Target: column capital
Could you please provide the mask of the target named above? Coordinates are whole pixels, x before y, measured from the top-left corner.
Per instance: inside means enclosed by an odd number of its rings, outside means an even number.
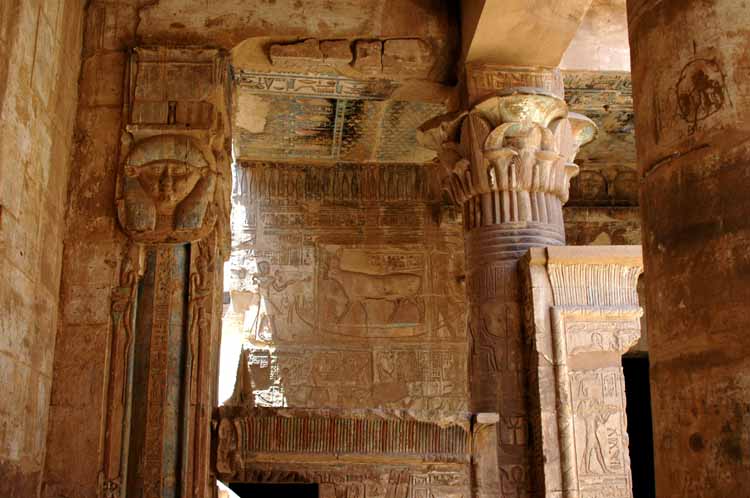
[[[560,208],[568,199],[569,180],[579,172],[573,161],[580,147],[593,140],[596,133],[596,125],[584,116],[569,112],[564,100],[545,90],[529,88],[509,88],[483,100],[465,111],[440,117],[425,124],[418,131],[418,137],[423,146],[437,151],[440,164],[440,182],[453,201],[463,206],[469,201],[480,199],[479,219],[468,220],[467,229],[474,226],[518,222],[552,222],[554,217],[552,211]]]

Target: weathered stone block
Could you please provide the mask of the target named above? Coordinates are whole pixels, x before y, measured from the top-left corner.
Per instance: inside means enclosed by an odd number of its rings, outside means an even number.
[[[87,325],[104,324],[108,323],[109,317],[109,286],[97,286],[89,284],[70,284],[63,287],[61,298],[64,303],[62,317],[66,326],[75,325]]]
[[[0,381],[6,390],[3,398],[7,401],[2,412],[0,412],[0,427],[4,427],[0,434],[0,454],[12,461],[17,461],[26,456],[26,449],[24,445],[25,431],[36,429],[29,424],[34,422],[30,420],[24,414],[25,402],[29,385],[31,370],[28,366],[14,359],[4,357],[0,364]]]
[[[112,50],[120,51],[128,46],[132,46],[138,21],[138,6],[133,2],[97,2],[90,5],[85,21],[84,55],[88,57],[101,50],[107,51]]]
[[[62,61],[59,60],[58,54],[60,47],[55,38],[55,33],[53,27],[45,16],[41,14],[37,27],[37,36],[33,67],[32,86],[45,107],[49,104],[52,92],[57,80],[57,70]]]
[[[382,59],[383,45],[382,41],[376,40],[372,41],[364,40],[357,40],[355,43],[355,57],[353,65],[354,68],[366,74],[377,74],[381,73],[383,68],[382,63]]]
[[[77,325],[65,323],[58,338],[54,359],[54,367],[55,375],[66,379],[65,383],[55,383],[51,401],[54,406],[83,410],[94,410],[101,401],[101,389],[105,376],[103,369],[105,362],[106,341],[109,334],[109,324],[93,325]]]
[[[98,452],[99,434],[95,431],[81,430],[90,425],[92,418],[100,416],[97,406],[76,407],[58,406],[53,404],[53,416],[49,420],[49,432],[50,436],[47,441],[47,453],[51,455],[76,454],[76,460],[74,466],[67,458],[47,458],[45,464],[45,483],[43,495],[46,498],[55,498],[59,496],[95,496],[98,470]],[[69,436],[75,433],[75,437]]]
[[[384,74],[397,75],[404,77],[427,78],[435,62],[432,48],[429,43],[418,39],[391,39],[385,41],[383,45],[382,65]]]
[[[54,295],[37,283],[35,294],[34,305],[34,317],[37,322],[33,331],[33,349],[31,353],[31,364],[39,371],[41,375],[51,380],[53,371],[53,360],[58,321],[58,308],[59,292]]]
[[[120,106],[122,97],[123,77],[125,68],[126,56],[121,52],[97,53],[85,60],[83,64],[80,88],[80,103],[85,106]]]
[[[39,187],[26,176],[23,187],[21,209],[16,218],[9,212],[3,216],[2,223],[6,229],[0,232],[0,238],[5,248],[5,255],[12,264],[30,278],[37,278],[37,271],[34,267],[38,264],[39,248],[39,222],[42,208]]]
[[[32,363],[32,350],[34,346],[34,329],[35,323],[33,289],[34,284],[18,270],[4,260],[0,259],[0,268],[10,284],[0,291],[0,352],[11,361],[18,361],[28,365]]]
[[[97,2],[90,5],[85,20],[85,34],[83,38],[83,47],[84,55],[88,57],[99,51],[105,51],[114,50],[121,51],[132,44],[135,36],[135,29],[138,23],[138,5],[134,2]]]
[[[313,65],[318,65],[324,63],[324,56],[317,39],[309,39],[302,42],[287,44],[276,44],[271,46],[269,50],[269,56],[273,65],[283,67],[303,67]]]
[[[333,66],[345,66],[351,63],[353,59],[353,54],[351,48],[351,44],[349,40],[325,40],[320,42],[320,49],[322,53],[325,64]]]

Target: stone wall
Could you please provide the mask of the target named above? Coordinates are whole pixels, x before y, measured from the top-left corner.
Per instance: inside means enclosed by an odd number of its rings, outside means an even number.
[[[67,183],[71,165],[72,131],[77,99],[77,80],[80,64],[83,0],[3,0],[0,4],[0,273],[4,277],[0,289],[0,384],[3,388],[0,416],[0,496],[32,497],[37,495],[45,456],[48,413],[52,380],[53,354],[58,322],[58,303],[63,237],[63,218],[67,203]]]
[[[441,203],[429,190],[431,166],[395,164],[348,164],[309,166],[269,163],[247,163],[236,168],[233,220],[233,249],[228,273],[232,304],[223,336],[224,361],[235,366],[239,343],[248,349],[254,405],[263,406],[309,408],[382,408],[453,416],[466,410],[466,343],[463,277],[463,243],[460,224],[447,213],[441,219]]]
[[[104,387],[109,369],[107,339],[111,331],[110,317],[111,289],[118,284],[126,237],[117,229],[114,199],[118,148],[120,141],[123,83],[128,44],[132,46],[137,17],[136,8],[124,4],[88,2],[86,8],[79,88],[80,96],[75,123],[75,140],[72,152],[75,166],[70,175],[62,264],[65,269],[61,279],[59,328],[54,355],[54,380],[50,408],[50,417],[42,496],[95,496],[101,465],[100,436],[107,394]]]

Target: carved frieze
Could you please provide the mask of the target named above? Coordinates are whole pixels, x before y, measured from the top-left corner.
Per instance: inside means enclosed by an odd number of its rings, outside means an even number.
[[[234,77],[237,84],[257,94],[272,95],[280,95],[300,97],[313,97],[368,100],[372,99],[381,100],[387,99],[398,86],[395,82],[388,80],[377,80],[367,79],[359,80],[341,76],[276,72],[265,72],[246,70],[239,70]]]
[[[310,482],[319,484],[322,496],[392,496],[415,497],[438,496],[468,496],[471,437],[465,425],[439,425],[434,423],[364,412],[339,414],[285,410],[238,410],[232,407],[221,407],[215,417],[217,438],[216,467],[219,478],[235,482],[288,483]]]
[[[237,480],[241,482],[264,483],[317,483],[319,487],[319,497],[324,498],[429,498],[433,497],[450,498],[471,498],[471,476],[466,466],[438,464],[426,464],[415,467],[401,464],[350,464],[344,469],[339,465],[312,463],[263,463],[257,462],[250,465],[237,474]]]
[[[468,433],[462,427],[454,425],[445,427],[432,423],[419,421],[382,418],[352,418],[317,416],[277,416],[261,413],[253,413],[245,415],[221,417],[219,423],[218,453],[221,457],[219,466],[232,467],[231,453],[238,450],[241,461],[249,461],[253,458],[263,459],[258,454],[286,453],[291,454],[317,454],[342,457],[367,457],[388,456],[396,458],[419,458],[432,461],[465,462],[468,458],[470,446]]]
[[[563,76],[559,69],[524,67],[514,67],[485,63],[468,63],[466,67],[466,81],[470,102],[475,103],[489,96],[515,88],[530,88],[542,90],[559,98],[563,98],[564,93]]]

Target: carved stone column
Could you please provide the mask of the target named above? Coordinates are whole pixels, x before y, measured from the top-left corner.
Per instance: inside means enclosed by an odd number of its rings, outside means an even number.
[[[227,67],[224,57],[217,50],[155,49],[136,49],[131,56],[125,87],[124,123],[115,203],[120,224],[128,239],[121,267],[121,281],[113,296],[107,407],[103,430],[99,495],[110,498],[204,497],[211,494],[209,470],[211,409],[216,405],[216,377],[221,315],[222,259],[227,256],[229,164],[228,160]]]
[[[522,261],[525,296],[525,318],[529,345],[531,416],[535,449],[533,463],[537,496],[569,498],[606,497],[627,498],[633,496],[626,425],[624,378],[621,366],[621,356],[640,339],[640,319],[643,309],[639,306],[636,286],[642,267],[641,246],[571,247],[533,248]]]
[[[750,112],[750,37],[747,30],[750,19],[748,3],[733,0],[681,1],[627,0],[641,203],[642,232],[649,341],[650,382],[653,418],[656,495],[661,498],[747,496],[750,477],[750,312],[750,149]]]
[[[466,285],[469,302],[470,362],[470,409],[474,412],[499,412],[498,433],[498,476],[477,476],[477,493],[497,496],[496,482],[500,482],[501,496],[524,496],[529,490],[526,371],[522,351],[522,332],[517,267],[518,260],[529,248],[564,244],[562,205],[567,201],[569,181],[579,171],[573,160],[580,146],[594,139],[595,125],[585,117],[569,113],[562,96],[562,85],[557,71],[507,70],[483,66],[466,70],[471,102],[476,94],[486,97],[466,111],[427,123],[421,129],[420,139],[422,144],[437,151],[440,163],[438,179],[452,200],[462,207],[465,232]],[[511,86],[537,83],[546,87]]]

